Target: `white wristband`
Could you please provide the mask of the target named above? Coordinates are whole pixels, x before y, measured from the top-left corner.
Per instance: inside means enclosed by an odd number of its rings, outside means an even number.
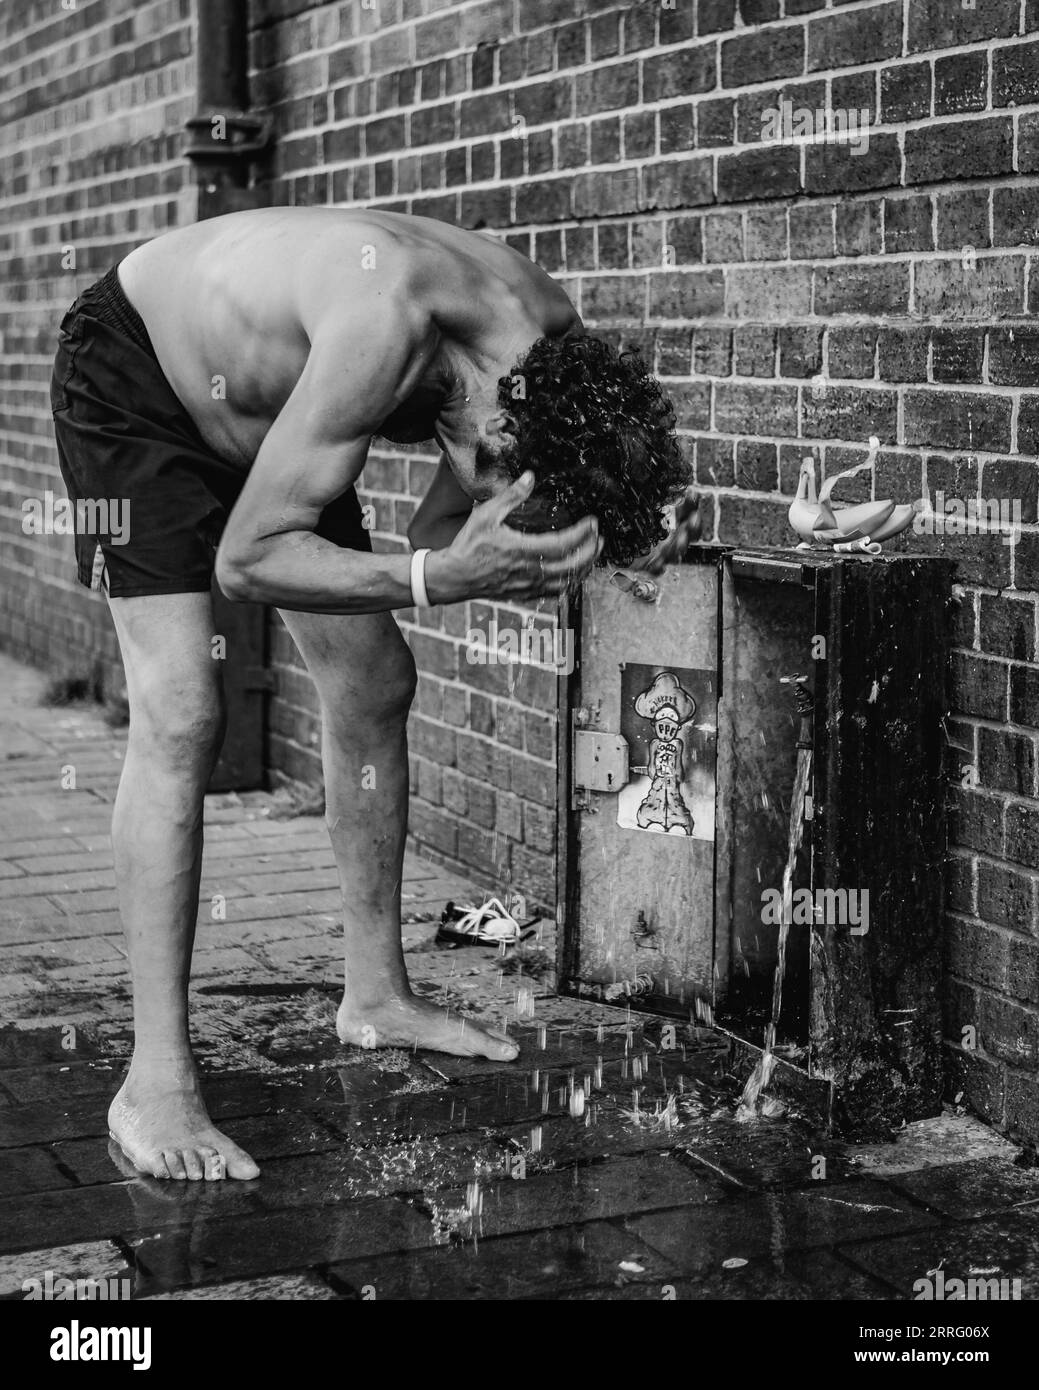
[[[430,602],[425,583],[425,568],[426,558],[430,552],[430,548],[423,548],[415,551],[411,559],[410,579],[411,593],[414,606],[419,607],[429,606]]]

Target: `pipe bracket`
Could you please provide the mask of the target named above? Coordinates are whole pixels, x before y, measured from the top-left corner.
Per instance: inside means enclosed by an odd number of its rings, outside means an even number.
[[[200,112],[188,119],[185,124],[189,137],[185,152],[187,158],[198,164],[226,164],[252,160],[269,148],[273,140],[273,125],[269,118],[241,111],[214,111]]]

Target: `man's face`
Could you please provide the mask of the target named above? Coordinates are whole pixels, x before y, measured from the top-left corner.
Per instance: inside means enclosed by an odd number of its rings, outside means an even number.
[[[440,442],[456,480],[465,492],[477,502],[486,501],[502,492],[513,480],[505,461],[505,452],[508,436],[502,431],[499,421],[505,417],[493,417],[489,425],[477,426],[463,443],[445,436]]]

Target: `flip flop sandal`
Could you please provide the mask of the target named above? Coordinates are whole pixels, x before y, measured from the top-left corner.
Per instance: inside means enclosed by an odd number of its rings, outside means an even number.
[[[498,898],[492,898],[478,908],[470,904],[458,907],[452,901],[446,904],[435,940],[439,944],[451,944],[457,946],[515,946],[533,935],[539,918],[535,917],[521,924],[507,910]]]

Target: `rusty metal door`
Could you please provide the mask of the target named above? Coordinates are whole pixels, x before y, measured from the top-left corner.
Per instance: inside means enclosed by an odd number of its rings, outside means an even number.
[[[656,580],[648,601],[620,577],[597,573],[584,584],[579,619],[579,664],[572,683],[566,764],[570,771],[568,800],[561,809],[569,828],[567,921],[580,921],[580,932],[566,932],[569,947],[563,970],[563,989],[618,1003],[632,1002],[687,1016],[699,999],[709,1002],[714,994],[715,768],[716,763],[719,578],[717,564],[674,566]]]

